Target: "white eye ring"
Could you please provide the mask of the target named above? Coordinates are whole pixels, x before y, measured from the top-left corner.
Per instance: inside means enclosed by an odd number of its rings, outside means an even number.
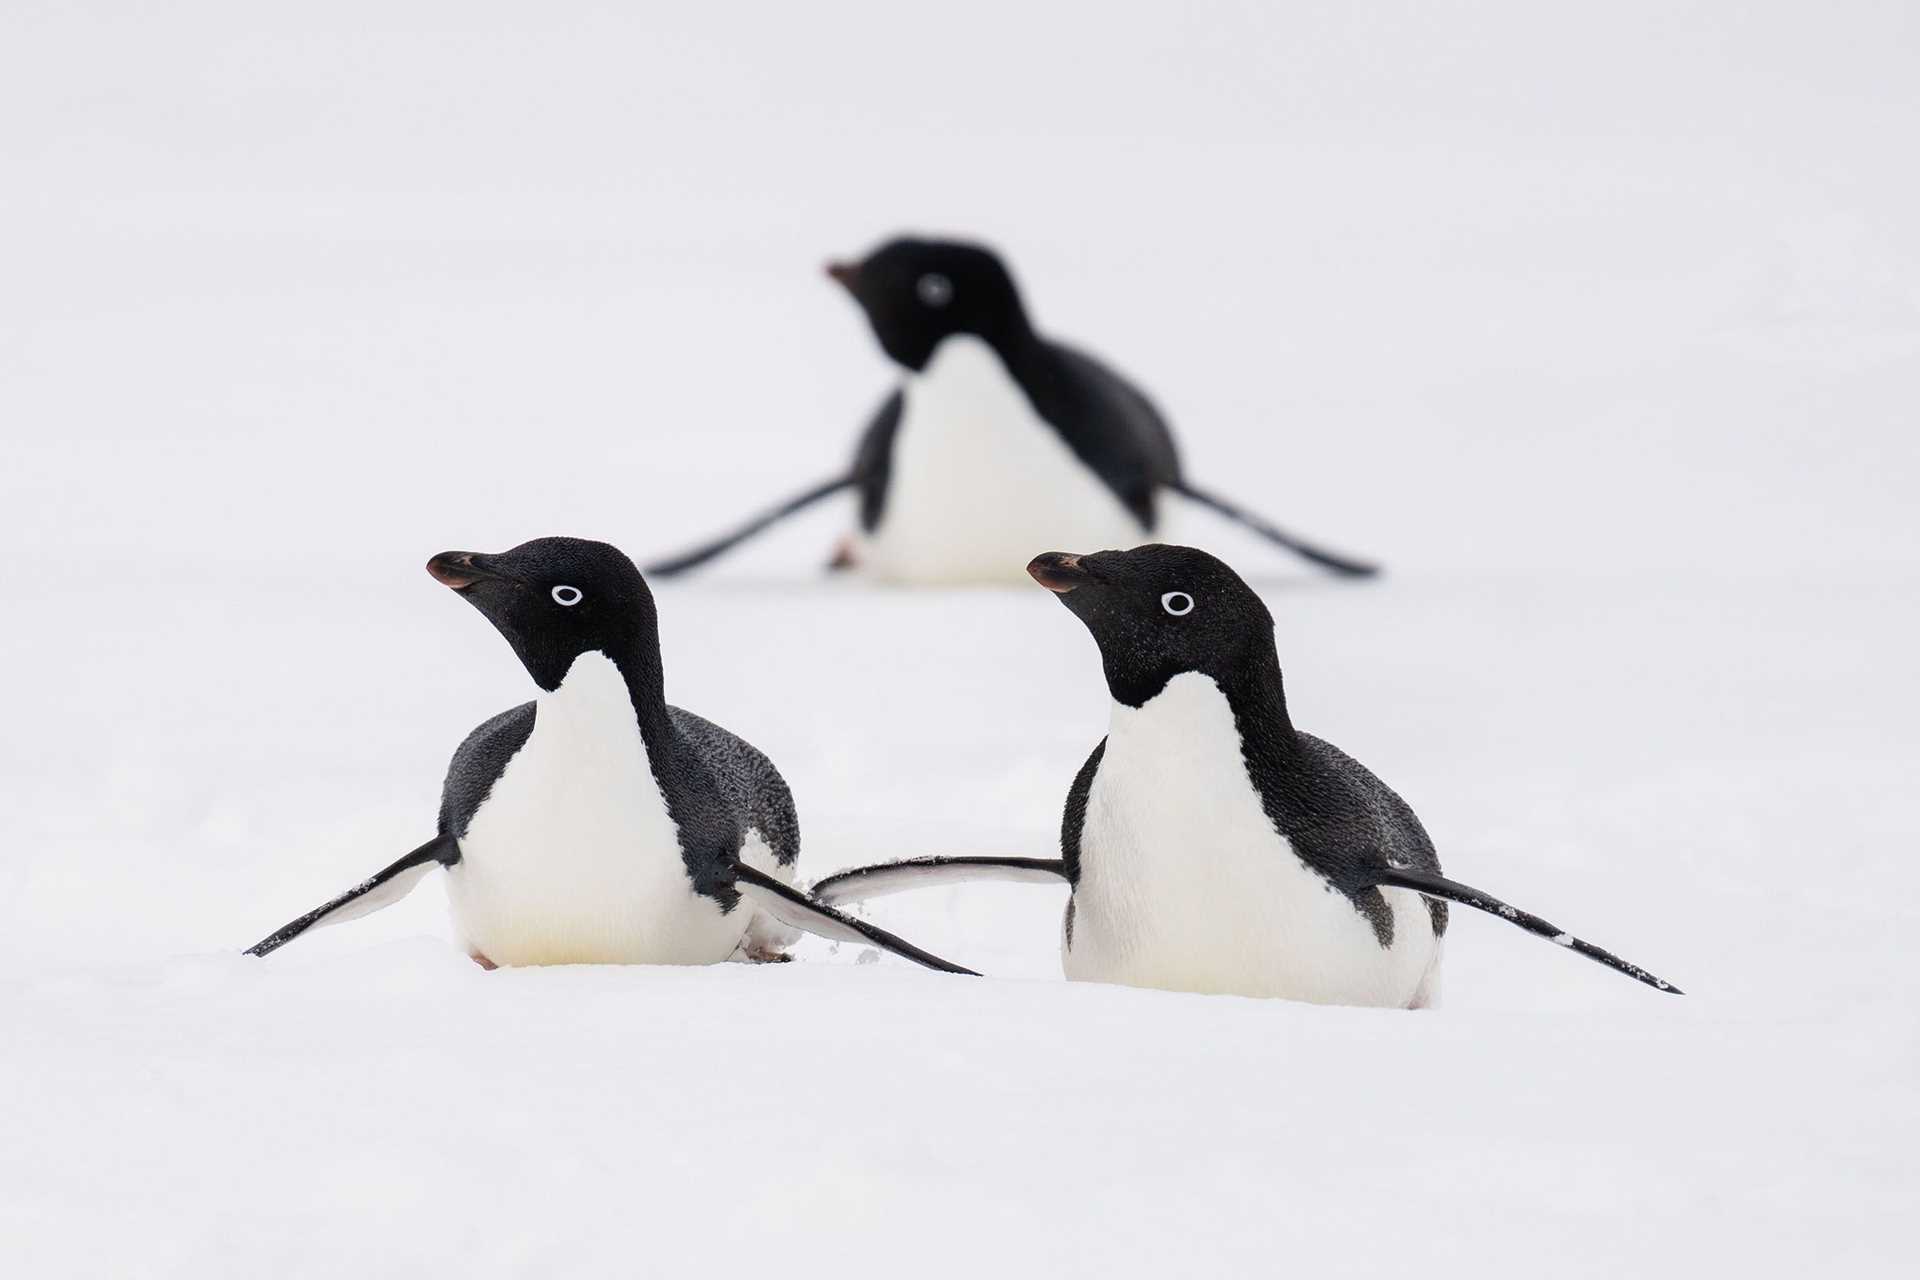
[[[1175,591],[1164,594],[1160,601],[1165,612],[1175,617],[1184,616],[1192,612],[1195,604],[1193,597],[1185,592]]]
[[[570,607],[577,604],[583,598],[583,594],[578,588],[568,585],[557,585],[551,589],[551,596],[554,601],[564,607]]]
[[[923,304],[931,308],[944,308],[952,300],[954,289],[949,278],[939,273],[927,273],[918,278],[915,288],[916,295]]]

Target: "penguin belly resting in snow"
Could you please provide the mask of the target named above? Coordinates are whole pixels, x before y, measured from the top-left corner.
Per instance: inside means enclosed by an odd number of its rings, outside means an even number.
[[[1172,493],[1206,506],[1333,573],[1371,575],[1375,566],[1312,545],[1186,479],[1166,420],[1146,395],[1120,374],[1089,355],[1035,331],[1007,266],[989,249],[968,243],[902,238],[887,243],[856,264],[831,264],[827,271],[861,306],[885,355],[901,369],[902,380],[867,424],[849,468],[711,542],[647,567],[656,576],[682,572],[704,563],[778,521],[831,495],[851,489],[858,497],[858,527],[842,544],[833,564],[898,583],[954,583],[1015,580],[1036,545],[1128,546],[1143,541],[1159,527],[1163,494]]]
[[[279,929],[247,950],[263,957],[314,927],[356,918],[400,900],[435,868],[445,868],[455,929],[470,955],[487,967],[554,964],[709,964],[734,958],[772,959],[794,930],[876,946],[932,969],[969,972],[823,904],[791,885],[800,837],[790,790],[767,756],[723,728],[666,702],[655,606],[648,585],[628,558],[609,544],[545,537],[496,555],[449,552],[432,557],[427,571],[478,610],[511,646],[539,690],[536,697],[479,725],[455,751],[443,788],[436,836],[348,891]]]
[[[1367,769],[1332,745],[1296,729],[1288,716],[1270,615],[1261,599],[1224,562],[1193,548],[1152,545],[1083,556],[1050,552],[1031,561],[1029,572],[1087,626],[1098,645],[1112,704],[1109,732],[1080,769],[1065,802],[1059,859],[969,857],[923,858],[842,872],[814,886],[826,903],[857,901],[924,885],[985,878],[1067,883],[1071,889],[1063,929],[1063,967],[1067,978],[1182,991],[1285,998],[1316,1003],[1421,1008],[1435,1003],[1449,903],[1484,910],[1666,993],[1678,990],[1646,971],[1495,898],[1443,876],[1433,845],[1410,807]]]

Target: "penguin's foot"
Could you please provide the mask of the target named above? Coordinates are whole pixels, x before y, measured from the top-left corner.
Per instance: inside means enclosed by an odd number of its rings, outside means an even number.
[[[738,962],[752,964],[787,963],[793,961],[793,956],[779,945],[751,939],[743,941],[733,957]]]
[[[492,971],[499,967],[484,955],[476,951],[469,951],[469,958],[484,970]]]
[[[853,535],[845,535],[836,545],[825,567],[830,572],[844,572],[858,568],[859,562]]]

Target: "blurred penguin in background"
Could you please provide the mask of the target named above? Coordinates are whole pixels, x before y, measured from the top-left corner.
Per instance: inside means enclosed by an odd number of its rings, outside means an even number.
[[[867,317],[880,346],[902,375],[859,436],[850,466],[719,538],[647,567],[650,576],[669,576],[704,564],[778,521],[844,489],[858,494],[857,525],[835,552],[831,567],[858,570],[882,581],[924,584],[1020,581],[1034,546],[1061,545],[1124,548],[1150,541],[1162,523],[1163,496],[1168,492],[1204,505],[1336,575],[1369,576],[1376,566],[1310,544],[1185,478],[1167,421],[1143,392],[1107,364],[1035,330],[1007,265],[990,248],[963,242],[899,237],[855,262],[829,264],[826,274],[845,288]]]

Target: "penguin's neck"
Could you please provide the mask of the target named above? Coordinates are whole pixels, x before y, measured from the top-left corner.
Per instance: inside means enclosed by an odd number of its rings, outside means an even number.
[[[1041,366],[1047,345],[1027,322],[1024,314],[1018,314],[999,332],[982,338],[994,351],[1015,381],[1024,388],[1033,385],[1034,379],[1044,376]]]
[[[1193,684],[1191,677],[1200,677],[1211,683],[1229,706],[1249,758],[1259,757],[1274,765],[1284,765],[1298,749],[1298,738],[1287,707],[1282,674],[1270,635],[1257,638],[1249,649],[1218,669],[1182,673],[1167,681],[1153,696],[1137,702],[1130,700],[1109,672],[1109,683],[1114,695],[1111,724],[1116,729],[1162,697],[1177,684],[1183,687]]]
[[[1291,749],[1297,740],[1285,697],[1283,678],[1271,634],[1263,632],[1240,661],[1227,670],[1220,684],[1237,718],[1244,722],[1255,720],[1262,722],[1278,745]]]
[[[909,368],[908,373],[922,375],[939,360],[943,349],[959,340],[976,342],[989,348],[1015,380],[1025,385],[1031,377],[1042,376],[1041,364],[1045,356],[1046,343],[1032,327],[1022,310],[994,324],[990,332],[959,331],[942,338],[923,365],[917,370]]]
[[[597,649],[579,653],[556,689],[543,692],[537,703],[540,718],[558,718],[580,726],[617,730],[637,726],[650,755],[655,755],[671,741],[671,729],[664,698],[664,680],[657,648],[638,639],[610,650]]]

